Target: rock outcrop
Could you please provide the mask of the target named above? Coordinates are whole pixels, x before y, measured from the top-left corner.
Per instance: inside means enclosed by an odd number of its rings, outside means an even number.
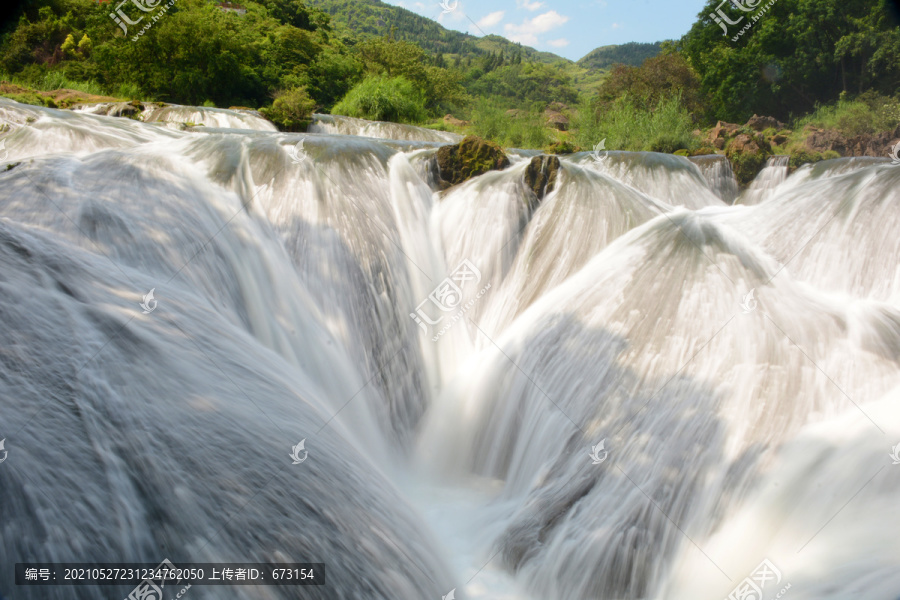
[[[755,131],[763,131],[767,129],[774,129],[779,130],[783,129],[787,126],[773,117],[767,116],[761,116],[754,114],[747,122],[746,127]]]
[[[525,183],[534,194],[536,201],[529,202],[529,209],[534,210],[542,199],[552,191],[556,183],[558,173],[560,166],[560,160],[555,156],[541,155],[532,158],[525,172]]]
[[[511,163],[499,145],[475,136],[467,136],[459,144],[440,147],[436,155],[436,179],[442,190],[463,182],[471,178],[491,170],[500,170],[506,168]]]

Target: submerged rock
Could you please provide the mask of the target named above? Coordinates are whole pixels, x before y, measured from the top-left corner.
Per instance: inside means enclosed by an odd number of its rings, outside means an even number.
[[[458,184],[490,170],[500,170],[510,165],[509,160],[499,145],[475,136],[467,136],[459,144],[444,146],[438,149],[436,156],[436,179],[442,190]]]
[[[560,165],[559,159],[555,156],[542,155],[532,158],[525,172],[525,183],[534,194],[539,202],[550,192],[552,191],[556,183],[557,175]],[[536,208],[537,202],[528,207],[532,209]]]

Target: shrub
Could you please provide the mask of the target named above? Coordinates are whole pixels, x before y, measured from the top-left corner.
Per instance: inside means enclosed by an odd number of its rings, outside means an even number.
[[[263,108],[260,112],[283,131],[305,131],[316,103],[309,97],[305,87],[297,87],[287,91],[278,93],[271,107]]]
[[[424,93],[403,76],[390,77],[383,75],[369,75],[347,93],[332,109],[332,113],[374,120],[407,123],[418,123],[424,121],[426,117]]]
[[[78,44],[78,48],[81,53],[85,56],[89,56],[93,48],[91,40],[86,33],[82,37]]]

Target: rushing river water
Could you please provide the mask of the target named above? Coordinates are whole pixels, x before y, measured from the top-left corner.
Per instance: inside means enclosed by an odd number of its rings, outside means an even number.
[[[900,217],[900,168],[883,159],[841,159],[804,167],[789,176],[777,162],[740,200],[730,167],[718,158],[618,152],[564,156],[555,189],[538,202],[523,180],[530,152],[511,153],[512,166],[438,193],[431,162],[437,147],[453,137],[410,127],[320,116],[308,134],[281,134],[252,112],[177,106],[148,112],[146,122],[108,116],[110,105],[69,112],[0,101],[0,266],[0,434],[6,455],[0,466],[0,593],[5,599],[122,599],[130,590],[113,587],[16,587],[11,568],[15,562],[320,562],[328,566],[326,587],[191,587],[189,599],[311,599],[718,600],[761,586],[764,598],[897,600],[900,596]]]

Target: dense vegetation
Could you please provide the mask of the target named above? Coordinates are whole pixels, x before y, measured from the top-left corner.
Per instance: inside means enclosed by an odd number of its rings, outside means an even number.
[[[755,113],[768,114],[784,119],[811,111],[817,104],[836,101],[841,95],[860,94],[870,89],[885,94],[894,94],[900,85],[900,31],[896,4],[890,0],[779,0],[752,27],[746,34],[733,41],[741,25],[732,27],[727,37],[708,17],[720,3],[715,0],[708,0],[700,18],[679,43],[679,49],[699,75],[701,93],[708,103],[711,113],[722,119],[741,121]],[[727,2],[721,9],[734,21],[744,14]]]
[[[900,123],[900,106],[892,96],[900,85],[900,23],[890,0],[779,0],[743,34],[733,25],[726,37],[709,16],[720,4],[709,0],[691,30],[680,41],[598,48],[576,63],[492,36],[478,37],[448,30],[410,11],[375,0],[256,0],[234,5],[208,0],[179,0],[138,36],[142,24],[130,25],[127,37],[109,16],[114,4],[92,0],[29,0],[18,18],[0,29],[0,77],[36,89],[70,88],[127,99],[259,108],[284,130],[303,130],[312,110],[425,125],[481,135],[509,146],[587,150],[606,137],[606,148],[666,151],[710,151],[696,131],[724,120],[743,123],[754,114],[773,115],[798,129],[807,125],[838,130],[849,136],[889,131]],[[745,14],[728,3],[721,8],[734,21]],[[46,98],[17,91],[21,100],[50,103]],[[143,0],[154,7],[162,0]],[[457,118],[441,120],[449,112]]]

